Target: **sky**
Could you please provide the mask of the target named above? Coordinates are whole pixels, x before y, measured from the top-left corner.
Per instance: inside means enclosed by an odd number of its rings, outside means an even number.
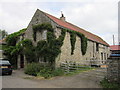
[[[58,18],[61,16],[61,10],[66,18],[66,22],[67,21],[84,29],[94,34],[99,36],[107,42],[108,44],[113,45],[113,34],[115,38],[115,44],[118,44],[118,4],[119,0],[0,0],[0,29],[5,30],[9,33],[9,34],[20,30],[27,27],[34,14],[37,9],[39,9],[52,15]]]

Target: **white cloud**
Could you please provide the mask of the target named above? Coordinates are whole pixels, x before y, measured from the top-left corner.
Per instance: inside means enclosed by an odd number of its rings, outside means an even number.
[[[118,41],[117,43],[118,37],[118,18],[117,3],[109,3],[103,2],[105,3],[84,3],[81,5],[78,4],[80,3],[74,4],[73,3],[71,7],[70,5],[72,4],[66,6],[63,10],[65,13],[66,19],[71,22],[72,22],[76,25],[77,25],[82,28],[87,30],[101,37],[110,44],[112,44],[112,37],[113,33],[116,37],[115,36],[116,42],[117,45]],[[108,37],[105,36],[107,35]],[[111,41],[110,39],[111,37]]]
[[[26,0],[1,0],[0,9],[0,20],[3,22],[0,22],[0,29],[4,29],[11,33],[26,27],[30,21],[34,13],[37,8],[58,17],[60,17],[60,11],[63,11],[67,21],[69,21],[74,24],[97,35],[101,37],[110,44],[112,44],[112,35],[114,34],[116,38],[115,39],[117,40],[118,37],[117,35],[118,33],[118,23],[117,4],[118,0],[83,0],[85,1],[79,0],[70,0],[65,2],[64,0],[53,0],[48,2],[48,0]],[[116,40],[116,43],[118,42]]]
[[[83,0],[85,1],[81,0],[1,0],[1,2],[96,2],[94,3],[98,2],[96,3],[103,2],[118,2],[120,0],[108,0],[110,1],[106,0]]]

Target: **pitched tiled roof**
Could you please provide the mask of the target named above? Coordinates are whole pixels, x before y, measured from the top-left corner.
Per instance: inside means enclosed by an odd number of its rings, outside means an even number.
[[[113,50],[120,50],[120,45],[114,45],[110,46],[110,49]]]
[[[96,35],[93,34],[89,32],[74,25],[68,22],[64,21],[62,21],[62,20],[55,17],[47,13],[43,12],[43,13],[47,14],[45,15],[47,16],[56,23],[61,26],[65,28],[79,32],[83,34],[89,39],[96,42],[109,46],[109,44],[107,43],[101,38]]]

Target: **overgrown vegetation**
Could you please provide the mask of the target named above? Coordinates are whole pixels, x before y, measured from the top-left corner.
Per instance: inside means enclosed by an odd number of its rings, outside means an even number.
[[[41,63],[31,63],[27,64],[27,65],[24,70],[25,70],[25,73],[33,76],[37,76],[40,77],[38,76],[42,77],[41,76],[45,78],[46,79],[57,76],[64,76],[62,75],[67,76],[75,75],[81,72],[87,71],[92,69],[94,68],[86,67],[81,67],[81,69],[72,71],[73,72],[65,73],[65,71],[61,68],[57,68],[53,70],[52,67],[51,69],[49,64]]]
[[[82,34],[78,32],[75,33],[81,38],[81,47],[82,55],[85,55],[87,50],[87,39],[84,34]]]
[[[47,23],[41,23],[43,24],[34,25],[33,28],[33,37],[35,42],[36,40],[36,34],[38,31],[41,32],[44,30],[46,30],[52,32],[53,32],[53,30],[51,24]]]
[[[70,36],[71,46],[71,55],[75,54],[74,53],[75,45],[76,40],[76,36],[75,32],[70,32]]]
[[[87,39],[84,35],[79,32],[66,29],[62,29],[61,27],[62,31],[60,38],[62,37],[61,41],[61,45],[62,45],[62,41],[63,41],[65,34],[64,36],[64,32],[66,32],[66,31],[70,33],[71,48],[71,55],[75,54],[74,53],[76,39],[76,35],[80,37],[81,39],[81,47],[82,55],[85,55],[87,48]],[[48,37],[47,40],[54,39],[56,38],[54,34],[54,30],[53,30],[51,25],[48,23],[45,23],[41,24],[33,26],[33,37],[35,42],[36,40],[36,34],[38,31],[41,32],[44,30],[47,30],[48,31],[47,36]],[[58,40],[55,42],[58,42],[59,38]]]
[[[8,34],[6,30],[1,30],[0,28],[0,40],[4,39]]]
[[[23,29],[17,32],[11,34],[6,37],[6,42],[8,46],[15,46],[18,40],[20,35],[24,33],[26,31],[26,27],[25,29]]]
[[[56,39],[55,33],[54,35],[54,31],[51,25],[52,24],[46,23],[42,24],[33,26],[33,33],[34,31],[33,36],[33,37],[36,42],[36,33],[37,31],[42,32],[42,30],[47,30],[47,40],[46,41],[44,40],[38,42],[37,45],[36,49],[38,60],[40,58],[44,58],[45,63],[46,62],[49,62],[54,68],[55,59],[59,54],[60,52],[61,54],[61,49],[60,49],[63,43],[63,42],[65,35],[65,30],[63,30],[62,29],[61,34],[58,39],[57,37]]]
[[[19,42],[17,45],[17,42],[19,38],[20,35],[23,34],[26,29],[23,29],[19,31],[9,35],[6,37],[6,42],[7,46],[6,44],[4,50],[4,55],[6,55],[6,56],[10,61],[10,62],[14,67],[15,68],[16,68],[17,62],[17,57],[19,53],[21,50],[21,49]]]
[[[82,55],[85,55],[87,50],[87,39],[84,34],[81,33],[76,31],[68,30],[69,29],[65,30],[70,33],[70,37],[71,45],[71,55],[75,54],[74,53],[75,45],[76,40],[76,36],[80,37],[81,41],[81,49]]]
[[[45,64],[35,63],[29,63],[25,68],[25,73],[30,75],[37,76],[41,76],[47,79],[48,78],[56,76],[59,76],[64,75],[64,71],[62,69],[58,68],[53,70],[54,69],[50,68],[49,64]]]
[[[21,49],[22,53],[21,54],[25,55],[26,59],[28,63],[37,62],[36,56],[36,52],[35,49],[36,49],[33,45],[31,40],[27,39],[23,40],[18,44],[23,46],[21,46],[22,51]]]
[[[28,39],[24,40],[21,40],[19,43],[18,41],[20,37],[20,35],[24,34],[24,33],[26,29],[23,29],[19,31],[9,35],[6,37],[6,41],[7,45],[5,47],[5,53],[4,53],[7,57],[8,58],[9,58],[11,63],[13,64],[11,65],[17,65],[17,61],[18,55],[23,54],[21,55],[25,55],[27,62],[31,63],[32,62],[36,62],[40,60],[38,59],[43,59],[45,63],[46,62],[49,62],[52,67],[53,68],[54,68],[55,60],[57,56],[61,53],[61,46],[63,45],[63,41],[65,37],[66,32],[68,32],[70,33],[71,49],[71,55],[75,54],[74,53],[76,38],[76,36],[79,36],[81,39],[81,50],[83,55],[85,55],[87,47],[87,38],[82,34],[78,32],[70,30],[62,29],[61,30],[61,34],[57,39],[54,33],[54,29],[53,29],[51,24],[47,23],[42,23],[44,24],[41,24],[33,26],[33,37],[35,42],[36,40],[36,33],[38,32],[42,32],[43,30],[47,30],[47,40],[43,40],[38,42],[36,48],[32,43],[32,41]]]
[[[101,81],[100,84],[101,84],[103,88],[112,88],[116,90],[120,90],[120,85],[116,83],[111,83],[107,81],[109,80],[105,79]]]

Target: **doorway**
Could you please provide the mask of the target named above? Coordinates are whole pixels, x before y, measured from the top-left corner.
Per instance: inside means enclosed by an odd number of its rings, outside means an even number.
[[[24,57],[21,53],[20,58],[20,68],[24,68]]]

